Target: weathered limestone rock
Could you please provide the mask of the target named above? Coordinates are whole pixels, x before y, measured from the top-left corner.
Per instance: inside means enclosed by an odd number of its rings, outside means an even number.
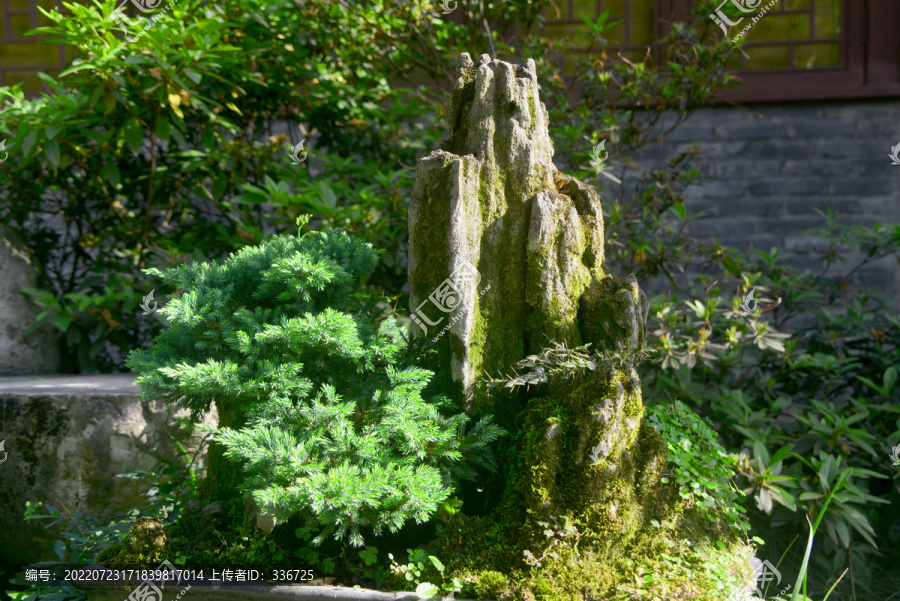
[[[493,373],[546,346],[550,339],[577,345],[606,336],[597,313],[607,309],[625,312],[609,326],[643,334],[648,304],[634,281],[616,299],[606,299],[611,292],[603,262],[603,222],[598,195],[591,187],[557,172],[553,164],[546,109],[540,101],[533,60],[523,68],[482,55],[477,68],[466,53],[459,61],[459,76],[451,99],[449,140],[419,162],[409,213],[410,243],[409,266],[413,319],[422,335],[435,337],[453,316],[450,334],[438,340],[452,358],[452,378],[473,406],[474,382],[486,371]],[[469,263],[491,287],[476,294],[473,286],[447,278]],[[438,302],[449,291],[460,301],[452,306]]]
[[[614,278],[605,264],[603,222],[599,197],[592,188],[555,170],[545,108],[539,99],[534,62],[520,67],[482,55],[477,66],[463,53],[449,111],[449,138],[419,163],[409,212],[411,313],[416,332],[437,341],[442,364],[438,380],[474,413],[486,408],[491,392],[474,384],[484,374],[507,373],[516,362],[549,346],[550,339],[573,346],[590,342],[599,351],[623,353],[644,347],[649,303],[633,275]],[[523,551],[536,562],[553,562],[541,575],[509,574],[523,600],[598,599],[617,589],[616,579],[642,565],[651,574],[664,536],[653,523],[675,520],[678,537],[724,543],[736,553],[728,561],[746,566],[745,549],[721,517],[684,504],[675,486],[665,482],[667,443],[656,430],[644,422],[640,381],[630,359],[577,378],[551,378],[543,398],[531,398],[513,420],[508,444],[501,452],[505,487],[489,518],[459,518],[448,525],[436,547],[463,558],[454,564],[455,575],[477,575],[477,570],[519,571]],[[683,584],[684,598],[711,600],[710,583]],[[555,530],[564,522],[577,525],[578,545],[556,544],[568,535]],[[518,549],[519,556],[507,555],[509,548]]]
[[[26,501],[41,502],[71,511],[80,510],[87,516],[104,517],[146,507],[147,501],[142,495],[150,485],[145,481],[117,478],[116,474],[130,470],[148,470],[160,461],[170,461],[180,453],[168,434],[180,440],[189,454],[198,450],[203,435],[197,434],[185,439],[179,427],[168,426],[168,407],[165,402],[142,400],[132,374],[90,376],[61,376],[42,378],[0,378],[0,440],[5,440],[6,459],[0,466],[0,520],[5,544],[0,546],[0,559],[11,564],[23,564],[56,558],[49,554],[44,530],[39,523],[24,521]],[[213,425],[217,422],[217,413],[212,411],[203,422]],[[205,453],[201,453],[198,463],[201,473]],[[182,417],[188,414],[185,409],[173,414]]]
[[[53,326],[45,326],[23,338],[23,334],[35,321],[41,310],[19,293],[24,288],[38,288],[38,271],[32,264],[27,250],[18,236],[11,229],[0,227],[0,376],[9,376],[58,373],[60,354]]]

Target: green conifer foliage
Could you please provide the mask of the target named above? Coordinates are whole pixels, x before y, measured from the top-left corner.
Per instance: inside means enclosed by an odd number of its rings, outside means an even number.
[[[393,320],[376,321],[372,301],[354,293],[354,284],[374,270],[379,254],[370,245],[346,234],[329,231],[295,236],[281,235],[235,253],[224,264],[200,263],[145,271],[181,291],[159,311],[171,322],[150,348],[133,351],[126,360],[145,396],[189,408],[197,418],[215,401],[221,417],[214,439],[226,448],[225,457],[241,465],[240,492],[251,492],[257,504],[281,522],[298,513],[318,532],[315,545],[330,536],[362,546],[361,527],[397,531],[406,520],[426,521],[452,492],[458,480],[474,478],[474,466],[496,468],[489,446],[503,432],[486,416],[465,432],[468,415],[445,416],[438,410],[452,406],[447,398],[422,399],[422,393],[433,373],[398,361],[404,338]]]

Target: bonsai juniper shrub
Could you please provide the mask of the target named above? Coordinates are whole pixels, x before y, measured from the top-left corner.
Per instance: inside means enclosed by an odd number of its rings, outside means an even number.
[[[379,255],[370,245],[345,234],[332,231],[276,236],[257,246],[243,249],[221,265],[214,263],[184,265],[166,270],[145,270],[182,292],[160,311],[171,323],[150,348],[132,352],[126,364],[137,373],[144,398],[159,398],[191,409],[195,417],[209,410],[214,400],[220,419],[210,450],[208,472],[203,493],[207,500],[252,494],[255,503],[278,523],[299,515],[315,533],[313,544],[321,544],[328,536],[362,546],[361,528],[395,532],[408,520],[427,521],[460,480],[473,477],[475,465],[491,469],[495,464],[487,446],[502,432],[487,416],[465,432],[468,415],[445,416],[439,411],[450,406],[446,397],[422,398],[432,373],[399,361],[404,339],[393,319],[378,319],[373,297],[354,293],[354,284],[371,273]]]

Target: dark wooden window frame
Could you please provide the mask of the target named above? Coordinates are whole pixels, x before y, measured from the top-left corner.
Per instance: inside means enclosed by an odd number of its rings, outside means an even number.
[[[843,68],[810,70],[790,69],[767,71],[738,71],[743,83],[739,89],[726,91],[719,94],[720,99],[744,102],[754,102],[778,100],[817,100],[887,96],[900,96],[900,4],[895,0],[844,0],[841,32],[844,60]],[[675,18],[687,16],[690,0],[670,0]]]
[[[842,39],[844,62],[843,68],[811,70],[796,69],[748,72],[738,72],[743,81],[740,89],[718,94],[723,100],[740,101],[775,101],[900,96],[900,4],[895,0],[843,0]],[[678,17],[686,16],[690,0],[671,0],[673,13]]]
[[[843,0],[841,37],[843,60],[843,67],[811,70],[791,69],[756,71],[736,71],[742,82],[737,89],[720,92],[717,97],[724,101],[749,102],[840,99],[900,96],[900,0]],[[664,34],[665,23],[690,18],[689,8],[695,4],[694,0],[655,0],[656,20],[656,38]],[[572,89],[573,100],[581,91]],[[715,27],[715,35],[721,35],[720,31]]]
[[[41,25],[38,19],[43,17],[35,5],[27,9],[18,9],[0,10],[0,17],[4,20],[4,33],[6,37],[0,38],[0,44],[26,43],[35,44],[50,36],[40,35],[16,37],[11,35],[11,16],[20,15],[28,15],[32,26],[27,29],[33,29]],[[20,66],[15,65],[0,68],[0,86],[7,86],[7,72],[23,72],[40,71],[52,73],[61,72],[68,62],[65,53],[66,45],[58,44],[56,50],[57,60],[55,64]],[[125,13],[130,17],[137,17],[141,14],[131,2],[126,2]],[[71,14],[69,10],[63,6],[63,0],[54,0],[54,5],[58,11],[65,15]],[[40,96],[40,92],[34,91],[24,92],[26,98],[33,99]],[[46,83],[41,83],[41,90],[48,94],[50,90]],[[89,0],[73,0],[75,3],[90,4]],[[0,0],[0,9],[9,5]],[[121,4],[123,0],[117,0],[117,6]]]

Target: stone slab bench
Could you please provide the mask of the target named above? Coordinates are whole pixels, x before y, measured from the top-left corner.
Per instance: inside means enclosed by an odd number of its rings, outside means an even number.
[[[43,528],[39,523],[24,521],[26,501],[39,502],[100,518],[146,507],[147,501],[142,495],[149,486],[148,482],[115,476],[129,470],[148,470],[161,461],[170,461],[179,454],[169,435],[179,439],[190,454],[201,447],[202,433],[190,437],[168,417],[189,415],[187,410],[172,411],[163,401],[148,401],[140,398],[134,374],[100,374],[96,375],[68,375],[0,377],[0,441],[4,441],[5,451],[0,453],[0,520],[5,544],[0,546],[0,561],[21,565],[54,559]],[[204,423],[215,424],[218,416],[214,410],[204,417]],[[202,452],[195,467],[202,468]]]

